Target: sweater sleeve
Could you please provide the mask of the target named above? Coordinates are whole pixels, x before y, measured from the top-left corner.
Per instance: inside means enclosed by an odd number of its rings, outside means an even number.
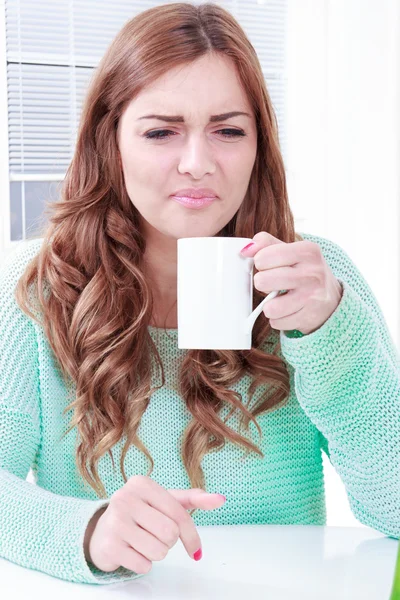
[[[83,544],[85,531],[91,518],[99,508],[108,504],[107,500],[94,501],[55,494],[25,480],[34,462],[41,443],[40,386],[36,325],[17,305],[14,295],[14,288],[26,264],[38,248],[37,242],[30,240],[28,244],[22,244],[7,257],[0,267],[0,497],[0,557],[25,567],[36,570],[67,581],[94,584],[108,584],[132,579],[141,576],[123,567],[111,572],[100,571],[85,559]]]
[[[290,338],[280,331],[282,354],[294,369],[295,390],[299,403],[320,432],[321,445],[344,484],[352,512],[360,522],[394,538],[400,537],[400,359],[381,310],[368,284],[346,253],[337,245],[323,238],[307,236],[310,240],[318,243],[328,265],[343,287],[343,296],[335,312],[318,330],[299,338]]]

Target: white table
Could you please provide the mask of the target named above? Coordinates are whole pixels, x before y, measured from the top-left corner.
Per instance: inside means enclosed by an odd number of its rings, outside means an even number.
[[[106,597],[115,600],[128,599],[209,600],[295,600],[389,600],[397,552],[398,541],[366,527],[339,527],[251,525],[247,526],[222,526],[198,527],[203,547],[203,558],[196,563],[187,556],[180,539],[163,561],[154,562],[150,573],[132,581],[100,586],[71,583],[39,572],[24,568],[0,558],[0,597],[6,599],[98,600]]]

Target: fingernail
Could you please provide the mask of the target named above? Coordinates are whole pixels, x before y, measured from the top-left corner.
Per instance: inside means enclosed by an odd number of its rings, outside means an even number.
[[[224,501],[226,501],[226,497],[224,495],[220,494],[217,494],[222,498],[223,498]]]
[[[248,249],[254,245],[256,244],[253,242],[252,242],[250,243],[243,248],[242,249],[240,252],[243,252]]]
[[[202,549],[200,548],[194,553],[193,557],[195,561],[199,561],[202,557]]]

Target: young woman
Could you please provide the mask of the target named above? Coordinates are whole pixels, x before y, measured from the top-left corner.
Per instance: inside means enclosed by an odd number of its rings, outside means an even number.
[[[325,451],[344,482],[351,508],[359,521],[395,538],[400,534],[400,360],[379,307],[366,281],[344,251],[330,240],[308,234],[296,235],[288,198],[275,116],[256,53],[236,20],[218,5],[170,4],[147,10],[127,23],[115,38],[95,72],[85,99],[75,153],[64,180],[61,201],[54,203],[43,238],[30,240],[15,251],[1,270],[0,301],[0,503],[1,557],[70,581],[106,584],[144,575],[180,538],[191,558],[201,557],[201,542],[196,525],[265,523],[324,525],[326,517],[321,449]],[[179,350],[177,346],[177,239],[196,236],[233,236],[253,238],[255,244],[245,252],[255,260],[254,307],[272,290],[288,290],[268,303],[254,325],[251,351]],[[198,208],[195,198],[212,197],[214,201]],[[37,486],[24,481],[31,467]]]

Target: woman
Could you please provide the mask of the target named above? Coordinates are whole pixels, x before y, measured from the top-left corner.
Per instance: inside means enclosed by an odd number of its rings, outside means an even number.
[[[367,283],[342,249],[325,238],[296,234],[289,204],[274,112],[254,49],[233,17],[217,5],[170,4],[147,10],[127,23],[116,37],[95,72],[84,105],[75,153],[64,182],[61,201],[54,204],[43,240],[31,240],[13,255],[3,269],[1,283],[1,468],[0,527],[3,533],[2,557],[70,581],[106,584],[147,574],[154,561],[163,559],[179,537],[192,558],[201,558],[201,542],[195,525],[257,523],[324,525],[326,518],[321,448],[327,453],[345,485],[352,511],[361,522],[395,538],[400,533],[399,437],[399,358],[378,305]],[[272,289],[289,290],[268,303],[255,323],[251,351],[177,350],[176,261],[177,238],[197,236],[250,236],[256,244],[243,252],[255,258],[254,307]],[[200,211],[182,204],[182,198],[200,191],[217,199]],[[32,467],[37,487],[23,481]]]

